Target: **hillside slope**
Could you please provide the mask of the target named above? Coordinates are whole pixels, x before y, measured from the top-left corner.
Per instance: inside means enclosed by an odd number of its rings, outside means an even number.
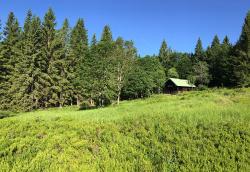
[[[159,95],[143,100],[125,101],[119,106],[113,106],[101,109],[80,111],[75,107],[57,108],[26,113],[21,113],[14,117],[0,119],[0,171],[201,171],[250,171],[250,89],[239,89],[233,90],[221,89],[214,90],[190,92],[176,95]]]

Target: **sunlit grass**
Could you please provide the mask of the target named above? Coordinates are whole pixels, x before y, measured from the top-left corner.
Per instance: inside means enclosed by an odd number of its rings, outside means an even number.
[[[5,118],[0,120],[0,171],[107,171],[180,171],[184,170],[195,171],[202,169],[206,171],[245,171],[249,170],[250,138],[250,89],[217,89],[202,91],[187,92],[176,95],[155,95],[147,99],[124,101],[118,106],[114,105],[109,107],[91,110],[81,111],[76,107],[55,108],[25,113],[20,113],[13,117]]]

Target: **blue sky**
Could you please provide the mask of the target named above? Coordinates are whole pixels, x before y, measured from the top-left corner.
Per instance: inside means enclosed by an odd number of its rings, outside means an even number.
[[[90,38],[94,32],[99,38],[105,24],[109,24],[112,30],[114,38],[121,36],[125,39],[134,41],[140,55],[151,54],[158,54],[160,45],[163,39],[166,39],[168,46],[177,51],[188,52],[193,52],[198,37],[201,37],[204,47],[208,47],[216,33],[221,40],[226,35],[228,35],[232,43],[236,42],[239,36],[247,11],[250,10],[250,0],[160,0],[74,0],[0,0],[0,18],[3,24],[5,23],[9,12],[13,11],[22,25],[28,9],[30,9],[38,16],[43,17],[48,8],[52,6],[57,18],[58,27],[60,27],[64,18],[68,18],[72,27],[78,18],[83,18]]]

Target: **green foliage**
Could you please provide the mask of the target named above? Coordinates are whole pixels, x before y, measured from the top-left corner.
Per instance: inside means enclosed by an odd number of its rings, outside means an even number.
[[[152,83],[149,77],[146,72],[140,64],[140,61],[137,61],[136,65],[134,65],[131,71],[127,74],[125,85],[122,91],[122,97],[125,99],[130,99],[141,98],[150,96],[151,93]]]
[[[165,74],[164,69],[161,65],[158,58],[153,56],[154,57],[147,56],[146,57],[137,59],[136,63],[132,66],[132,68],[126,77],[124,87],[122,91],[122,97],[125,99],[130,99],[147,97],[151,95],[153,93],[160,93],[165,82],[166,78]]]
[[[167,73],[167,78],[179,78],[179,75],[176,69],[176,68],[173,67],[169,69]]]
[[[167,46],[167,44],[165,40],[164,39],[161,45],[158,57],[160,62],[165,69],[168,70],[171,66],[171,59],[170,54],[171,56],[171,51]]]
[[[115,78],[118,78],[114,81],[115,83],[115,89],[117,100],[117,104],[119,104],[120,100],[121,93],[122,89],[124,86],[126,77],[131,69],[133,62],[135,62],[136,54],[136,49],[132,41],[125,41],[120,37],[118,37],[115,43],[115,48],[113,54],[113,58],[114,72],[115,70],[114,74]]]
[[[0,119],[0,128],[4,128],[0,132],[0,161],[1,171],[249,171],[249,162],[250,128],[249,123],[250,89],[231,90],[225,89],[213,90],[189,92],[172,96],[160,95],[152,97],[148,99],[122,102],[119,106],[84,111],[80,111],[75,108],[57,108],[20,114],[15,117]]]
[[[184,54],[180,56],[180,58],[177,63],[176,68],[178,75],[179,73],[179,78],[182,78],[187,79],[189,75],[190,76],[192,72],[192,62],[190,56],[188,54]]]
[[[71,31],[67,18],[63,23],[63,27],[57,29],[56,17],[52,9],[49,9],[41,22],[39,17],[34,16],[29,9],[23,28],[19,27],[18,21],[12,12],[10,13],[2,34],[0,30],[0,109],[4,110],[21,111],[30,111],[41,108],[56,107],[60,107],[77,104],[79,107],[82,102],[88,102],[93,106],[103,106],[113,104],[115,101],[118,105],[121,99],[129,99],[149,96],[153,93],[160,93],[167,78],[171,77],[189,79],[199,85],[215,87],[230,87],[234,86],[243,87],[250,85],[249,31],[250,21],[249,13],[247,14],[240,38],[236,45],[231,45],[227,36],[226,36],[221,44],[218,36],[215,36],[213,41],[206,51],[203,48],[201,38],[198,39],[194,54],[190,54],[178,52],[173,52],[168,46],[165,40],[162,43],[158,56],[137,58],[137,51],[134,45],[133,41],[127,41],[120,37],[114,39],[110,28],[107,24],[103,30],[100,40],[97,40],[95,34],[89,46],[88,41],[88,36],[83,19],[79,19]],[[209,70],[207,73],[207,66]]]
[[[201,39],[199,38],[196,45],[195,50],[194,59],[195,57],[195,62],[202,61],[206,60],[205,59],[205,52],[204,52]]]
[[[193,68],[194,72],[193,70],[193,79],[190,80],[193,80],[195,84],[201,87],[203,86],[207,86],[209,82],[210,79],[208,66],[206,62],[203,62],[201,61],[197,63]]]
[[[0,55],[0,95],[1,99],[0,100],[0,108],[3,109],[7,109],[11,101],[12,96],[10,92],[9,88],[12,84],[13,80],[12,81],[12,76],[15,72],[15,68],[19,61],[18,57],[20,56],[20,37],[21,37],[19,25],[17,20],[13,12],[11,12],[8,17],[8,19],[5,27],[4,28],[3,34],[4,38],[2,43]]]
[[[230,80],[234,86],[249,86],[250,84],[250,12],[248,12],[248,13],[245,20],[239,40],[235,46],[233,50],[233,51],[230,62],[230,68],[232,72],[231,74],[231,78]]]
[[[142,59],[140,59],[141,63],[141,65],[144,69],[145,70],[147,75],[150,80],[151,84],[149,84],[151,88],[150,87],[151,92],[156,93],[161,93],[162,91],[162,87],[164,86],[166,79],[166,78],[165,74],[164,69],[159,61],[157,57],[153,56],[154,57],[147,56]]]
[[[87,31],[85,27],[83,19],[78,19],[78,20],[75,26],[72,31],[70,41],[70,62],[69,66],[70,66],[71,77],[70,82],[73,83],[73,88],[72,93],[73,91],[72,99],[77,99],[77,103],[78,107],[80,105],[80,101],[82,98],[83,85],[81,83],[82,81],[80,77],[81,77],[83,63],[86,56],[88,52],[88,46]]]
[[[242,30],[238,43],[240,47],[240,49],[247,53],[248,58],[250,58],[250,10],[247,14],[246,18],[245,19],[244,26],[243,24]]]

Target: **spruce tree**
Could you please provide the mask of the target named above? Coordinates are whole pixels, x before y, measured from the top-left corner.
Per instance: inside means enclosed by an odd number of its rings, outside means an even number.
[[[22,39],[21,44],[21,54],[19,57],[19,62],[16,66],[14,70],[13,74],[10,79],[12,83],[11,87],[10,88],[10,92],[12,96],[11,107],[16,110],[28,110],[32,109],[32,104],[33,104],[32,100],[29,96],[30,90],[32,88],[29,88],[31,80],[30,79],[30,68],[32,67],[31,60],[32,52],[31,31],[32,14],[31,10],[29,10],[24,24],[24,29],[21,36]]]
[[[61,71],[62,82],[61,83],[61,89],[63,90],[63,94],[61,95],[60,96],[60,104],[61,106],[65,103],[69,104],[70,103],[71,95],[73,95],[73,83],[70,82],[71,77],[70,68],[70,28],[69,23],[67,19],[65,19],[63,25],[62,29],[60,31],[60,37],[63,45],[64,53],[63,67]]]
[[[230,42],[228,37],[226,35],[223,41],[221,46],[221,50],[220,57],[219,57],[217,66],[219,70],[218,74],[222,76],[218,77],[220,82],[219,83],[220,86],[230,86],[231,69],[230,66],[230,53],[232,49],[232,46]]]
[[[24,30],[22,36],[22,52],[21,56],[20,61],[16,67],[17,74],[13,76],[13,84],[11,88],[12,93],[14,97],[12,101],[12,105],[14,106],[15,110],[23,110],[27,111],[38,108],[44,105],[44,95],[43,91],[47,81],[48,75],[46,69],[47,65],[47,61],[46,57],[42,54],[43,47],[42,40],[43,42],[41,22],[39,18],[32,15],[31,11],[29,11],[26,18],[24,26]]]
[[[239,40],[235,46],[232,53],[231,62],[232,75],[231,80],[232,85],[237,86],[249,86],[250,84],[250,11],[249,11],[246,16],[245,20]]]
[[[10,104],[12,97],[11,93],[9,88],[11,87],[12,83],[11,77],[13,76],[15,72],[15,68],[19,61],[18,57],[20,56],[20,30],[18,22],[13,12],[11,12],[8,17],[8,19],[5,27],[3,33],[4,39],[3,39],[0,57],[0,68],[1,72],[0,77],[1,82],[0,83],[0,95],[1,99],[0,102],[0,106],[3,110],[4,109],[10,108]]]
[[[245,22],[242,28],[242,30],[238,43],[241,50],[245,52],[249,59],[250,57],[250,10],[247,14],[246,19],[245,17]]]
[[[44,17],[43,26],[43,55],[46,60],[46,65],[45,72],[47,76],[43,93],[44,93],[44,102],[46,107],[51,106],[58,106],[62,107],[66,101],[69,96],[70,92],[69,75],[68,76],[69,71],[66,70],[69,68],[69,59],[66,57],[68,53],[68,44],[69,43],[65,42],[68,36],[69,32],[68,24],[67,20],[65,21],[62,29],[58,31],[55,29],[56,25],[56,21],[54,13],[50,8]]]
[[[114,42],[113,40],[111,31],[109,26],[105,26],[103,30],[100,42],[98,44],[98,54],[100,62],[100,67],[99,71],[100,71],[98,82],[99,80],[99,98],[98,105],[102,106],[106,104],[110,104],[113,99],[114,101],[116,93],[115,92],[116,88],[115,87],[115,83],[114,66],[114,62],[112,58],[114,49]]]
[[[1,20],[0,21],[0,44],[2,40],[2,29],[1,31],[2,27]]]
[[[43,45],[44,38],[42,25],[41,21],[39,17],[33,17],[32,20],[31,28],[31,32],[32,52],[31,59],[28,59],[27,63],[30,63],[29,66],[31,66],[31,71],[29,76],[30,76],[32,81],[31,84],[30,88],[31,88],[30,96],[34,102],[33,107],[34,108],[38,109],[36,108],[44,107],[45,103],[44,102],[46,99],[45,95],[43,91],[49,86],[48,78],[49,78],[47,71],[47,63],[48,61],[46,56],[44,56],[44,43]]]
[[[199,38],[196,45],[195,49],[194,60],[197,64],[198,61],[204,61],[205,60],[205,56],[204,58],[205,54],[203,48],[201,39]]]
[[[210,87],[211,86],[222,86],[220,79],[221,79],[220,76],[221,78],[220,68],[218,64],[220,63],[221,47],[220,41],[217,35],[216,34],[212,42],[211,46],[212,47],[208,49],[207,54],[208,58],[209,72],[211,75]]]
[[[200,87],[203,87],[208,85],[210,78],[208,65],[207,63],[203,61],[199,61],[198,63],[193,66],[193,70],[192,79],[188,78],[191,80],[193,80],[196,85]]]
[[[190,55],[188,54],[181,54],[179,59],[176,65],[176,69],[179,75],[179,78],[187,79],[189,75],[190,76],[192,72],[192,64],[193,66]]]
[[[171,62],[171,51],[167,46],[167,44],[165,40],[164,39],[161,45],[158,57],[160,62],[165,69],[165,70],[167,74],[167,70],[172,67]]]
[[[79,19],[76,24],[74,28],[72,30],[70,41],[70,63],[69,65],[71,69],[70,72],[71,75],[70,82],[74,84],[73,93],[73,95],[71,95],[71,102],[73,102],[75,98],[76,99],[77,105],[80,106],[80,102],[82,98],[83,88],[79,78],[84,66],[80,63],[83,63],[88,51],[88,44],[87,31],[85,28],[83,19]]]
[[[98,51],[96,35],[94,34],[91,40],[91,42],[90,49],[88,54],[88,58],[86,58],[86,65],[85,63],[86,72],[88,76],[84,77],[88,80],[88,84],[85,85],[85,89],[86,91],[85,95],[87,99],[88,98],[90,106],[95,106],[96,104],[95,100],[96,101],[98,100],[99,92],[99,85],[100,69],[100,63]]]
[[[69,24],[67,19],[64,20],[63,26],[56,34],[55,43],[56,51],[55,49],[54,59],[53,63],[51,63],[52,70],[50,75],[51,75],[55,76],[53,77],[55,92],[54,90],[55,98],[55,104],[59,104],[60,107],[62,107],[70,97],[72,93],[72,84],[70,83],[69,62],[68,55],[69,57]]]

